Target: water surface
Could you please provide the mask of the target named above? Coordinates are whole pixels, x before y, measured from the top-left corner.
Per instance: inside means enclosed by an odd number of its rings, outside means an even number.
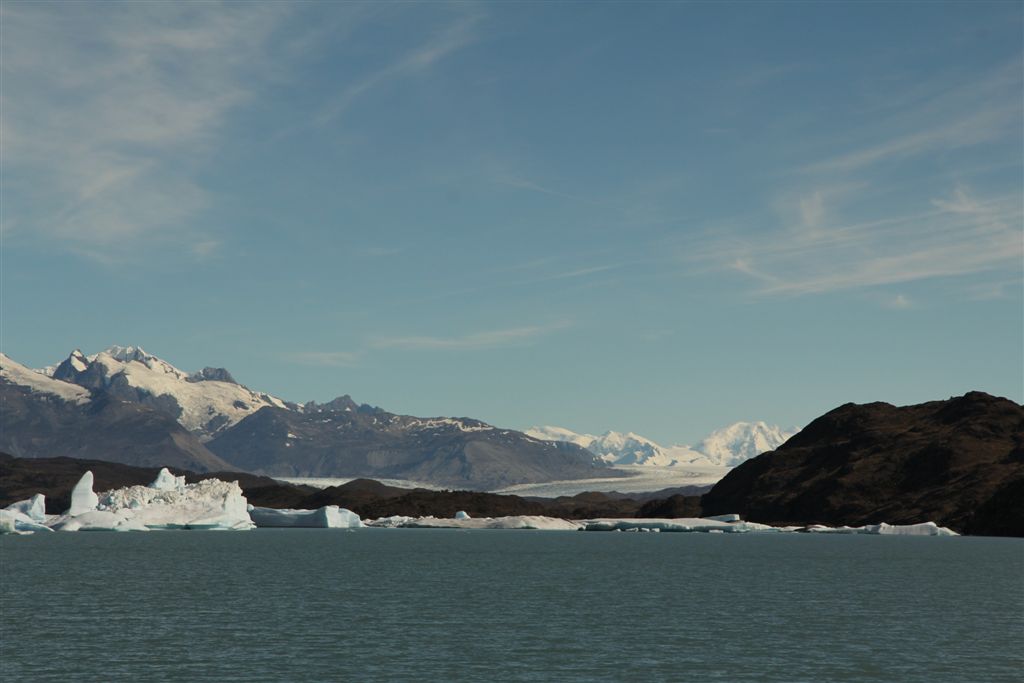
[[[788,535],[738,535],[367,529],[363,530],[260,530],[249,532],[62,533],[0,538],[0,614],[3,620],[0,681],[826,681],[1020,681],[1024,667],[1024,541],[1017,539]]]

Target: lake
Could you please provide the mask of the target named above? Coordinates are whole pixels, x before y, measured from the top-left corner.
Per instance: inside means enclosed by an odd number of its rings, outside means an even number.
[[[1024,671],[1024,539],[732,534],[728,535],[382,529],[348,530],[259,530],[248,532],[59,533],[0,538],[0,614],[3,620],[0,681],[606,681],[1020,681]]]

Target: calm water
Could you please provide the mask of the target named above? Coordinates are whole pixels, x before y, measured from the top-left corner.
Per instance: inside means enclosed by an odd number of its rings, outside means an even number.
[[[261,530],[250,532],[69,533],[0,538],[2,642],[0,681],[826,681],[1020,681],[1024,675],[1024,541],[1009,539],[721,535],[425,530]]]

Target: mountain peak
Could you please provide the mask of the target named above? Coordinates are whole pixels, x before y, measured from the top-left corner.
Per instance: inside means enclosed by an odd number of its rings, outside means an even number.
[[[214,381],[226,382],[233,384],[238,384],[228,370],[224,368],[205,367],[201,370],[193,373],[187,377],[187,381],[191,382]]]
[[[121,362],[139,361],[141,362],[155,357],[149,354],[140,346],[127,346],[113,345],[102,352]]]

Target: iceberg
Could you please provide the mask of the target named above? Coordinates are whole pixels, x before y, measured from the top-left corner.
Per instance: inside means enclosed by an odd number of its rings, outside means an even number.
[[[157,478],[150,484],[150,488],[161,490],[178,490],[186,485],[184,476],[175,476],[166,468],[162,468],[158,474]]]
[[[906,525],[892,525],[884,523],[854,527],[847,526],[833,527],[822,525],[810,525],[805,530],[812,533],[843,534],[889,535],[902,536],[960,536],[957,532],[945,527],[938,526],[935,522],[930,521],[921,523]]]
[[[361,528],[363,524],[360,517],[350,510],[334,505],[330,505],[313,510],[297,509],[279,509],[249,506],[249,514],[257,528]]]
[[[386,517],[382,517],[375,520],[364,522],[364,525],[369,527],[384,528],[398,528],[415,519],[414,517],[399,515],[393,515]]]
[[[5,508],[8,511],[19,513],[24,515],[33,521],[41,523],[46,522],[45,503],[45,496],[42,494],[35,494],[29,499],[13,503]]]
[[[17,530],[15,517],[14,513],[5,509],[0,511],[0,534],[8,534],[29,533],[31,532],[20,532]]]
[[[464,511],[457,511],[454,516],[454,520],[467,520],[471,518],[468,513]]]
[[[724,521],[714,518],[601,518],[581,521],[585,531],[612,531],[657,530],[663,532],[709,532],[736,533],[759,532],[778,532],[782,529],[759,523],[742,521]],[[724,515],[729,518],[735,515]]]
[[[867,525],[864,533],[883,535],[920,536],[958,536],[958,533],[946,527],[940,527],[934,522],[929,522],[907,525],[891,525],[886,523],[882,523],[877,525]]]
[[[517,529],[575,531],[580,529],[580,523],[559,518],[540,516],[509,516],[493,518],[470,518],[464,519],[438,518],[431,516],[415,518],[407,518],[404,522],[394,525],[404,528],[444,528],[467,529]],[[388,524],[380,524],[371,521],[370,526],[391,526]]]
[[[0,534],[30,534],[36,531],[53,531],[49,527],[26,514],[17,510],[13,510],[9,508],[0,510]]]
[[[93,492],[94,479],[93,474],[90,470],[85,472],[73,488],[71,496],[71,505],[69,509],[65,514],[69,516],[74,516],[97,509],[99,501],[98,496]]]
[[[255,528],[247,509],[247,502],[238,483],[209,479],[186,485],[183,477],[174,477],[164,468],[151,486],[135,485],[105,492],[101,497],[92,492],[93,478],[91,471],[85,473],[72,492],[72,504],[69,512],[51,521],[51,529],[64,531],[92,530],[115,531],[140,531],[154,529],[197,529],[242,530]]]

